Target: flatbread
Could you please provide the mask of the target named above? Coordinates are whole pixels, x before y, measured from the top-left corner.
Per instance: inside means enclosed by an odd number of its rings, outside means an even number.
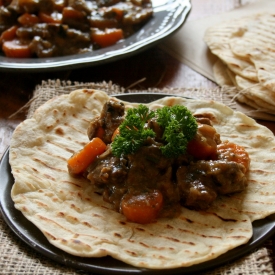
[[[274,112],[275,110],[275,94],[271,93],[264,88],[263,86],[256,82],[253,82],[239,76],[236,76],[235,78],[238,86],[238,87],[243,90],[241,91],[247,95],[249,95],[256,101],[258,105],[263,107]]]
[[[252,83],[252,82],[260,84],[258,88],[249,89],[249,92],[245,91],[246,95],[241,97],[237,94],[235,98],[242,103],[247,98],[251,99],[244,103],[253,107],[255,104],[259,106],[267,113],[274,114],[275,104],[274,100],[275,90],[275,35],[274,31],[275,23],[275,18],[273,13],[266,13],[264,14],[256,14],[231,22],[224,22],[216,26],[211,27],[206,31],[204,39],[213,54],[215,54],[226,65],[226,69],[221,67],[217,68],[213,68],[214,72],[214,76],[219,76],[223,74],[222,72],[217,72],[217,70],[226,70],[226,74],[230,76],[230,72],[240,78],[242,82]],[[248,85],[239,85],[238,80],[232,84],[238,87]],[[218,84],[222,83],[220,79],[216,79]]]
[[[233,83],[230,77],[227,72],[227,65],[225,64],[219,59],[213,66],[213,70],[214,76],[218,85],[222,86],[225,85],[232,86],[233,84]]]
[[[195,100],[173,97],[166,97],[148,105],[152,110],[163,106],[184,105],[197,114],[206,114],[210,117],[222,140],[229,140],[245,147],[251,158],[251,166],[248,178],[248,187],[244,192],[227,197],[219,197],[208,211],[194,211],[182,208],[180,216],[172,219],[162,218],[154,223],[144,225],[128,222],[124,216],[114,211],[111,205],[103,201],[102,196],[98,195],[87,180],[83,178],[72,178],[67,171],[67,159],[76,151],[82,148],[88,140],[86,132],[91,119],[99,114],[104,103],[109,100],[109,96],[103,92],[95,90],[78,90],[69,94],[54,98],[43,105],[34,113],[33,117],[22,122],[16,129],[12,137],[10,149],[10,163],[15,181],[11,193],[15,207],[23,213],[25,217],[38,227],[51,244],[73,255],[84,257],[102,257],[107,255],[137,267],[156,269],[166,269],[189,266],[213,259],[233,248],[248,242],[252,235],[252,221],[262,219],[275,212],[274,176],[275,154],[275,141],[272,132],[257,123],[252,119],[239,112],[234,111],[223,104],[212,101]],[[125,103],[127,109],[138,104]]]

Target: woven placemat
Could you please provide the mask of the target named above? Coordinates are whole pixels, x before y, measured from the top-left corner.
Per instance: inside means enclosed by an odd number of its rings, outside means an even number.
[[[0,246],[1,250],[0,259],[0,274],[5,274],[26,275],[30,274],[41,275],[61,275],[59,274],[74,275],[80,274],[87,275],[96,275],[94,273],[78,270],[64,266],[49,259],[43,255],[37,252],[22,241],[15,235],[4,221],[0,213]],[[53,97],[68,93],[74,90],[83,88],[100,89],[111,95],[126,93],[155,93],[172,94],[195,98],[215,100],[223,103],[236,110],[236,106],[232,100],[232,90],[227,88],[207,89],[187,89],[183,88],[151,89],[145,91],[135,90],[127,90],[122,87],[115,85],[110,82],[96,83],[73,83],[69,81],[63,82],[56,80],[48,80],[37,86],[27,107],[29,108],[27,117],[31,117],[34,111],[45,102]],[[273,266],[272,241],[270,240],[260,247],[247,255],[234,262],[204,273],[206,275],[227,275],[236,274],[240,275],[263,274],[274,274]]]
[[[211,99],[217,101],[222,102],[233,109],[237,109],[237,105],[233,98],[237,91],[235,87],[225,87],[213,89],[193,88],[167,88],[161,89],[153,88],[145,90],[126,89],[110,82],[92,83],[81,83],[68,81],[52,80],[47,81],[43,81],[40,86],[39,84],[35,90],[33,96],[29,103],[28,117],[31,117],[33,113],[37,108],[48,100],[55,96],[66,94],[74,90],[86,88],[91,89],[97,89],[105,91],[107,94],[112,95],[128,93],[152,93],[173,94],[191,98],[206,99]]]

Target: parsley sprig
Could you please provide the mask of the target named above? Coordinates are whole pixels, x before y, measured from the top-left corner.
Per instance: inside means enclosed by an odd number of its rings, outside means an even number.
[[[185,153],[186,148],[188,143],[195,135],[197,131],[197,124],[196,120],[190,111],[184,106],[175,105],[177,106],[170,107],[166,106],[156,111],[157,115],[157,121],[164,129],[163,138],[165,142],[166,140],[166,145],[162,146],[161,149],[162,153],[167,157],[174,157]]]
[[[151,118],[155,117],[160,126],[164,129],[163,135],[162,137],[164,145],[159,148],[166,157],[175,157],[185,153],[188,142],[194,137],[197,131],[197,123],[191,112],[184,106],[178,106],[178,105],[170,107],[166,106],[155,111],[150,111],[148,107],[141,104],[137,108],[129,109],[126,115],[125,119],[119,127],[119,135],[116,136],[111,146],[114,155],[119,157],[123,154],[132,154],[138,150],[144,143],[148,137],[154,138],[156,134],[153,130],[144,126]]]
[[[144,143],[148,137],[155,137],[155,132],[151,129],[145,129],[144,127],[147,121],[155,116],[154,112],[149,110],[149,108],[144,105],[139,105],[138,108],[129,109],[126,115],[125,119],[119,127],[119,135],[116,136],[112,144],[112,151],[115,156],[120,156],[123,154],[131,154],[138,150]]]

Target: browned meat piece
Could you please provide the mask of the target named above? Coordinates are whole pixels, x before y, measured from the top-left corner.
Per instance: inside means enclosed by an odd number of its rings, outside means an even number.
[[[91,11],[84,0],[68,0],[68,6],[62,11],[70,11],[68,12],[63,12],[62,15],[62,24],[70,26],[70,28],[72,28],[86,32],[90,32],[90,23],[88,17],[91,13]],[[74,16],[70,15],[72,11],[76,15]]]
[[[240,164],[233,161],[217,160],[219,161],[215,161],[205,162],[204,165],[206,167],[207,171],[212,178],[215,185],[215,189],[216,189],[218,193],[224,195],[243,191],[247,185],[247,179],[245,174],[245,170],[244,166]]]
[[[98,117],[91,122],[88,128],[87,133],[90,140],[97,135],[97,132],[100,127],[104,128],[104,133],[102,137],[101,137],[103,141],[108,145],[111,141],[112,136],[114,132],[118,127],[124,119],[124,115],[125,107],[123,103],[115,100],[111,100],[107,102],[106,102],[99,117]]]
[[[213,189],[212,184],[212,179],[204,175],[204,171],[198,170],[198,166],[197,168],[196,165],[192,166],[182,166],[178,169],[176,174],[177,178],[177,182],[180,194],[181,199],[184,206],[189,207],[193,209],[207,209],[216,198],[218,193]]]
[[[2,5],[5,7],[9,5],[11,5],[9,4],[13,1],[11,0],[2,0]]]
[[[68,0],[68,7],[71,7],[76,10],[79,11],[86,13],[87,15],[91,13],[91,9],[88,6],[86,2],[87,1],[81,0]]]
[[[87,177],[91,182],[93,184],[102,189],[103,193],[103,199],[113,204],[118,212],[120,203],[122,196],[126,193],[125,182],[126,177],[128,168],[126,159],[114,157],[111,153],[111,150],[107,150],[105,153],[98,157],[96,161],[87,169],[88,174]]]
[[[194,161],[194,157],[191,155],[187,153],[185,154],[183,154],[178,157],[174,160],[174,164],[176,167],[185,166],[189,164],[190,162]]]
[[[162,155],[160,148],[154,145],[149,146],[145,146],[140,148],[136,153],[132,155],[128,155],[129,161],[129,165],[130,165],[128,174],[127,178],[127,182],[131,185],[136,186],[146,186],[155,189],[158,182],[165,176],[166,171],[172,164],[173,160],[167,158]]]
[[[89,46],[90,42],[90,38],[89,33],[85,33],[74,29],[69,29],[67,25],[41,23],[30,27],[31,26],[18,27],[17,34],[20,39],[26,40],[30,40],[30,46],[31,50],[35,55],[39,57],[60,56],[71,54],[75,54],[79,52],[79,47],[84,48]]]
[[[0,34],[7,29],[16,24],[17,24],[17,15],[15,11],[9,10],[5,7],[4,6],[0,6]]]
[[[100,116],[97,116],[93,118],[90,123],[87,130],[87,134],[89,139],[91,140],[93,138],[98,136],[98,129],[103,126],[100,126],[103,124],[101,118],[100,120]]]
[[[122,158],[118,158],[114,156],[111,154],[111,150],[107,150],[106,152],[99,156],[96,160],[87,170],[88,174],[87,178],[92,182],[90,183],[100,186],[104,186],[108,184],[112,184],[116,185],[125,181],[125,178],[127,174],[127,160],[126,160]]]
[[[114,5],[119,2],[121,1],[119,0],[96,0],[97,4],[99,7],[108,6]]]
[[[8,8],[10,10],[16,11],[16,13],[21,14],[26,13],[24,12],[31,13],[44,12],[49,13],[53,11],[55,6],[55,1],[53,0],[30,0],[26,1],[12,0]]]
[[[192,163],[188,166],[181,166],[176,173],[178,186],[185,206],[197,209],[206,209],[215,199],[218,194],[227,194],[243,191],[247,184],[243,166],[235,162],[219,161],[200,161]]]
[[[89,34],[90,32],[90,25],[89,21],[86,16],[81,14],[78,18],[73,18],[70,16],[66,16],[66,14],[64,14],[62,18],[62,24],[67,25],[74,29],[86,32]]]
[[[132,5],[128,7],[127,12],[124,16],[123,21],[123,22],[125,25],[129,24],[140,24],[140,23],[145,21],[151,17],[153,13],[153,8],[152,10],[151,4],[147,4],[146,2],[146,5],[140,6],[136,6]]]
[[[99,14],[95,14],[94,16],[93,14],[89,20],[90,27],[95,28],[101,29],[103,30],[107,28],[118,28],[119,26],[118,21],[116,19],[112,18],[105,18],[103,17]]]

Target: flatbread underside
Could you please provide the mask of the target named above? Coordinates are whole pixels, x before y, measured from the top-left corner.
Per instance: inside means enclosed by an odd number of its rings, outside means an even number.
[[[211,208],[203,212],[191,211],[183,207],[179,217],[173,219],[163,218],[154,223],[145,225],[128,222],[123,215],[114,211],[111,205],[103,201],[102,196],[98,195],[86,179],[71,178],[67,171],[67,159],[89,141],[86,133],[88,125],[92,118],[100,113],[103,105],[110,97],[103,92],[94,90],[77,90],[68,95],[57,97],[49,101],[38,109],[31,118],[24,121],[16,129],[11,140],[10,153],[10,162],[15,180],[11,194],[15,207],[42,231],[51,244],[73,255],[85,257],[102,257],[108,255],[134,266],[155,269],[164,269],[189,266],[213,259],[233,248],[248,242],[252,235],[252,221],[263,218],[275,212],[274,172],[275,156],[275,142],[272,132],[258,124],[254,120],[219,103],[211,101],[190,100],[178,97],[166,97],[147,105],[153,109],[165,106],[184,105],[197,114],[206,114],[211,117],[214,126],[221,135],[221,140],[229,140],[245,147],[251,157],[251,166],[248,182],[248,187],[244,192],[228,197],[219,197]],[[125,102],[127,108],[138,105]]]

